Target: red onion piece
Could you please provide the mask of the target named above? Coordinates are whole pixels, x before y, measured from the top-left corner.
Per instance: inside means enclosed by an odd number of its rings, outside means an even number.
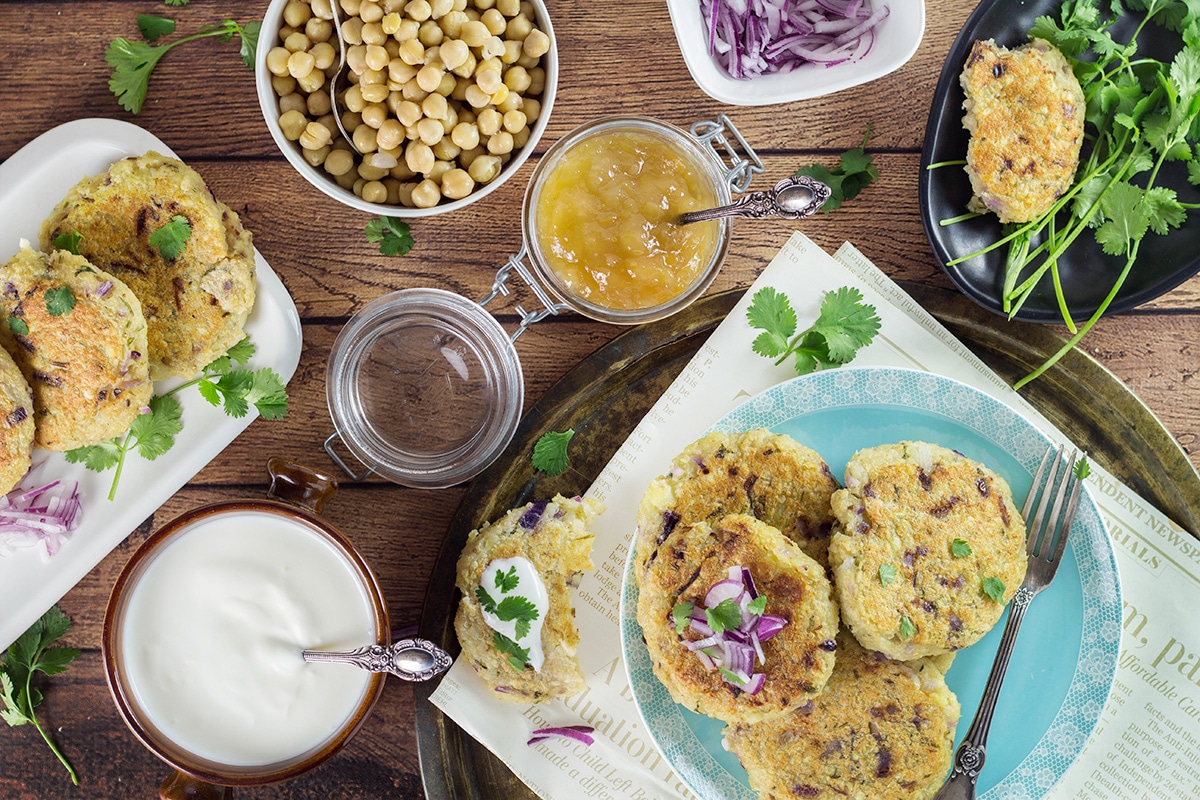
[[[55,555],[66,541],[66,534],[78,527],[81,507],[77,482],[66,483],[56,480],[30,489],[16,489],[0,498],[0,556],[11,554],[12,550],[42,545],[45,560]]]
[[[742,581],[725,579],[712,584],[705,596],[704,603],[707,608],[714,608],[724,601],[730,599],[736,602],[745,591]]]
[[[541,728],[533,731],[526,745],[531,746],[546,739],[557,737],[565,737],[589,745],[594,744],[594,738],[590,735],[595,730],[592,726],[580,725]]]

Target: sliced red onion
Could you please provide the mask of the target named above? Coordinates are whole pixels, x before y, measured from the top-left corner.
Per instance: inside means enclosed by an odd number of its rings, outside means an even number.
[[[565,737],[589,745],[594,744],[594,738],[590,735],[595,730],[592,726],[580,725],[541,728],[533,731],[526,745],[531,746],[546,739],[558,737]]]
[[[705,595],[704,603],[707,608],[714,608],[727,599],[736,601],[745,591],[742,580],[734,580],[724,579],[713,584]]]
[[[818,63],[829,66],[861,59],[872,49],[875,27],[888,16],[888,5],[881,5],[873,10],[861,0],[699,0],[706,24],[709,55],[734,79],[746,79],[768,73],[789,71],[807,63]]]
[[[684,646],[693,651],[699,650],[724,643],[722,635],[713,635],[700,640],[691,641],[685,640],[683,642]]]
[[[756,695],[763,687],[765,680],[765,673],[753,673],[744,686],[740,687],[743,692],[752,695]]]
[[[45,560],[56,554],[66,542],[66,534],[78,527],[81,508],[77,482],[66,483],[56,480],[30,489],[16,489],[0,498],[0,556],[10,555],[14,550],[42,545]]]
[[[98,286],[95,293],[97,297],[102,298],[106,296],[110,292],[113,287],[112,281],[106,280]]]
[[[756,630],[756,633],[760,641],[766,641],[778,634],[787,624],[787,620],[780,616],[769,614],[764,614],[759,620]]]
[[[713,636],[714,632],[707,622],[692,617],[689,621],[689,626],[704,638]]]

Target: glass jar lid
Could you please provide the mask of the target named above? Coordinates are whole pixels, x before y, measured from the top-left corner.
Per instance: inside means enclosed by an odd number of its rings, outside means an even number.
[[[397,291],[371,302],[347,323],[333,345],[326,376],[327,401],[336,432],[350,452],[369,469],[396,483],[416,488],[443,488],[473,477],[491,463],[509,443],[517,427],[523,404],[524,387],[519,359],[511,340],[496,320],[479,305],[453,293],[439,289],[422,288]]]

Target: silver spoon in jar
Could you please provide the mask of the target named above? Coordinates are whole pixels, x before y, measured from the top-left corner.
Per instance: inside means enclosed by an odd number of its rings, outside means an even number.
[[[420,638],[400,639],[389,646],[375,644],[347,651],[305,650],[301,654],[306,662],[327,662],[352,664],[371,672],[387,672],[407,681],[419,682],[427,680],[445,671],[453,662],[448,653],[430,641]]]
[[[806,176],[793,176],[779,182],[770,190],[749,192],[730,204],[709,209],[683,213],[675,222],[679,225],[732,216],[738,216],[754,218],[775,217],[787,219],[801,219],[813,215],[829,198],[832,192],[826,184]]]

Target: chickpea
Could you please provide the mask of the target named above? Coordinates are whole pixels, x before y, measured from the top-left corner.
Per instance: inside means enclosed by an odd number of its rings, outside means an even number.
[[[314,57],[314,68],[322,70],[330,68],[334,63],[338,53],[328,41],[320,41],[313,45],[308,52]]]
[[[414,66],[409,64],[397,57],[390,60],[388,66],[388,70],[389,82],[394,82],[400,84],[406,83],[414,78],[419,70]]]
[[[440,159],[435,161],[434,165],[427,176],[431,180],[432,180],[440,186],[443,175],[455,166],[446,161]]]
[[[369,45],[384,46],[390,39],[389,35],[383,31],[381,22],[364,23],[361,33],[363,43]]]
[[[386,49],[379,45],[368,45],[366,48],[365,59],[365,63],[368,68],[372,70],[382,70],[386,68],[390,61],[390,57]]]
[[[332,20],[333,16],[331,0],[312,0],[311,7],[314,17],[323,20]]]
[[[362,87],[358,85],[352,85],[344,92],[342,104],[347,110],[357,113],[361,112],[367,104],[362,92]]]
[[[421,181],[413,190],[411,197],[413,204],[419,208],[430,208],[436,205],[441,199],[441,193],[439,188],[435,182],[429,179]]]
[[[430,146],[418,140],[410,141],[405,150],[405,163],[414,173],[427,173],[434,165],[436,158]]]
[[[399,13],[392,12],[385,15],[380,22],[382,31],[390,36],[394,34],[399,30],[403,19]]]
[[[362,1],[363,0],[332,0],[338,2],[344,12],[349,15],[354,16],[358,16]]]
[[[444,17],[453,10],[454,4],[453,0],[430,0],[432,19],[438,20]]]
[[[441,161],[451,162],[457,159],[462,149],[457,145],[453,143],[452,139],[448,136],[444,136],[441,140],[432,146],[435,157]]]
[[[326,146],[316,149],[310,149],[301,147],[302,157],[313,167],[322,166],[326,156],[330,151],[330,147]]]
[[[483,22],[478,20],[472,20],[463,24],[460,38],[464,41],[471,47],[481,47],[492,36],[491,32]]]
[[[527,144],[532,134],[530,127],[526,127],[513,133],[513,144],[514,150],[518,150]]]
[[[335,182],[343,189],[348,190],[352,190],[355,183],[359,180],[356,171],[352,170],[342,175],[334,176]]]
[[[361,44],[348,47],[346,53],[347,65],[353,73],[360,75],[367,69],[366,60],[367,47]]]
[[[314,16],[307,21],[304,28],[305,35],[314,43],[326,43],[333,35],[333,26],[331,22]]]
[[[402,145],[405,139],[405,135],[404,126],[399,121],[389,118],[382,123],[377,131],[376,138],[377,144],[381,149],[388,150],[396,149]]]
[[[488,152],[494,155],[502,155],[511,153],[513,149],[514,143],[513,135],[507,131],[502,130],[489,137],[487,144]]]
[[[400,43],[418,38],[419,34],[419,23],[413,19],[407,19],[402,20],[399,29],[392,35]]]
[[[517,109],[504,113],[503,118],[503,128],[510,133],[514,134],[527,126],[527,119],[525,114]]]
[[[354,147],[361,153],[367,153],[372,152],[377,148],[376,139],[376,132],[375,128],[367,124],[363,124],[354,129],[352,136]]]
[[[493,36],[497,36],[505,31],[507,25],[507,21],[505,17],[500,11],[493,7],[484,11],[481,15],[480,20],[488,29]]]
[[[519,94],[526,92],[530,87],[532,80],[528,72],[524,67],[518,66],[511,66],[504,74],[503,83],[512,91]]]
[[[270,72],[276,76],[285,76],[289,75],[288,65],[291,53],[287,48],[278,46],[272,48],[268,53],[266,57],[266,64]]]
[[[504,52],[499,55],[501,61],[507,65],[515,65],[522,55],[522,42],[517,40],[505,39],[503,43],[504,45]]]
[[[283,42],[284,47],[291,53],[302,52],[307,51],[311,44],[307,36],[303,32],[297,31],[288,36]]]
[[[419,22],[423,22],[429,19],[432,15],[432,8],[427,0],[411,0],[405,7],[405,13],[411,18]]]
[[[379,22],[384,17],[384,12],[381,6],[374,2],[367,1],[360,4],[358,15],[365,23]]]
[[[384,71],[378,70],[374,70],[367,68],[358,76],[358,83],[362,85],[378,84],[387,86],[387,75]]]
[[[296,51],[291,54],[288,59],[288,71],[291,76],[299,80],[306,77],[313,72],[315,65],[315,58],[307,52],[303,51]]]
[[[390,92],[385,84],[369,84],[367,85],[358,87],[362,98],[367,103],[374,104],[383,103],[389,98]]]
[[[516,17],[520,12],[520,0],[497,0],[495,7],[500,13],[506,17]]]
[[[468,78],[473,75],[477,65],[477,60],[473,52],[469,51],[466,60],[459,66],[451,70],[453,74],[459,77]]]
[[[524,54],[535,58],[546,54],[550,48],[550,40],[547,34],[535,27],[524,40],[523,49]]]
[[[433,65],[426,65],[416,75],[415,80],[418,86],[426,92],[435,92],[440,85],[443,73],[443,71],[440,67]]]
[[[362,197],[364,201],[372,203],[385,203],[388,198],[388,191],[384,184],[378,180],[367,181],[362,188]]]
[[[333,149],[326,157],[324,163],[324,169],[330,174],[334,176],[339,176],[344,175],[349,172],[354,168],[354,159],[353,155],[350,151],[343,149]]]
[[[415,80],[405,84],[402,88],[401,93],[404,99],[419,103],[423,101],[428,94]]]
[[[438,87],[435,91],[444,98],[449,97],[455,89],[457,85],[457,80],[455,76],[448,72],[443,74]]]
[[[474,4],[476,8],[481,12],[491,8],[495,5],[495,0],[475,0]]]
[[[416,207],[412,200],[412,192],[417,184],[410,182],[402,182],[398,188],[399,203],[407,207]]]
[[[527,70],[530,78],[530,84],[527,90],[527,94],[540,95],[544,92],[546,80],[545,70],[539,67],[535,67]]]
[[[470,18],[461,10],[452,10],[440,19],[438,23],[446,37],[451,38],[457,38],[461,36],[462,27]]]
[[[298,140],[302,148],[309,150],[317,150],[331,143],[332,137],[331,131],[319,122],[308,122],[303,132],[299,135]]]
[[[495,134],[500,130],[502,123],[502,118],[498,111],[492,108],[487,108],[479,112],[476,123],[482,136],[490,137]]]
[[[399,58],[406,63],[412,65],[423,64],[425,57],[425,49],[423,44],[418,39],[414,38],[402,42],[399,54]]]
[[[480,139],[479,131],[474,122],[460,122],[452,129],[451,138],[454,144],[465,150],[469,150],[479,145]]]
[[[415,125],[422,115],[422,111],[421,106],[414,102],[406,100],[400,103],[395,110],[396,115],[401,125],[406,127],[411,125]]]
[[[501,84],[497,89],[490,97],[490,104],[493,106],[498,108],[506,102],[510,94],[509,90],[505,85]]]
[[[489,183],[499,175],[502,165],[501,159],[494,155],[481,155],[471,161],[468,171],[470,177],[478,183],[483,184]]]
[[[421,101],[421,110],[425,117],[435,120],[443,120],[447,116],[449,107],[445,97],[439,94],[431,94]]]
[[[383,103],[372,103],[364,107],[361,112],[364,124],[376,130],[380,128],[383,123],[388,117],[388,110]]]
[[[464,150],[459,154],[458,161],[461,166],[469,170],[471,163],[476,159],[482,156],[487,155],[485,146],[478,146],[474,148]]]
[[[320,90],[325,84],[325,72],[313,69],[305,76],[296,78],[299,89],[305,92],[310,93]]]
[[[530,97],[526,97],[522,106],[522,111],[525,113],[528,123],[533,123],[539,117],[541,108],[540,101]]]
[[[382,181],[387,190],[387,204],[392,205],[397,205],[401,204],[400,195],[401,182],[393,178],[389,178]]]
[[[361,19],[357,17],[351,17],[343,22],[341,26],[342,39],[348,44],[362,44],[362,33],[363,23]]]
[[[505,37],[510,40],[522,42],[528,37],[533,30],[533,24],[529,17],[521,13],[509,20],[505,30]]]
[[[296,92],[297,84],[296,80],[289,75],[282,76],[275,76],[273,75],[271,79],[272,88],[281,99]]]
[[[279,117],[279,124],[284,136],[290,141],[297,141],[304,131],[308,123],[307,117],[301,112],[297,110],[288,110]]]
[[[438,45],[444,40],[445,36],[444,32],[438,23],[431,19],[421,23],[418,34],[418,39],[428,47]]]
[[[506,113],[513,110],[519,110],[522,108],[524,101],[521,95],[510,91],[507,97],[500,103],[495,104],[496,109],[502,114]]]
[[[331,99],[328,93],[322,92],[309,94],[306,102],[308,114],[317,117],[330,113],[331,109]]]

